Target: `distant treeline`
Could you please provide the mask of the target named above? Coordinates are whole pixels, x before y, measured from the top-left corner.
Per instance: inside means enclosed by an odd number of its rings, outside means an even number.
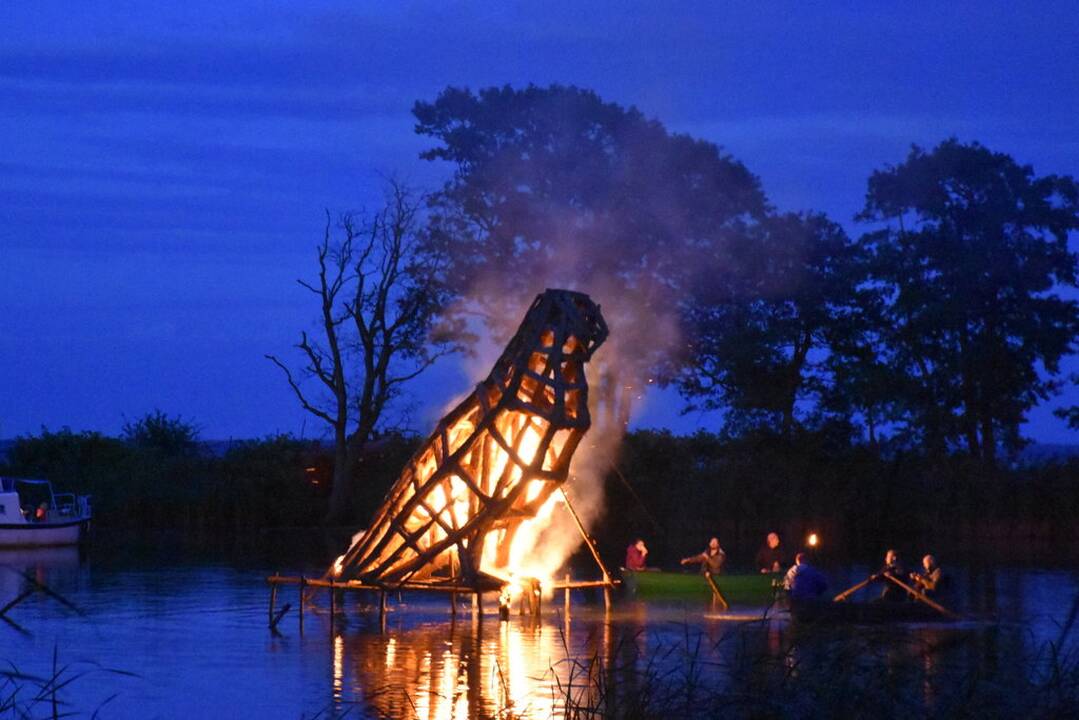
[[[717,534],[734,556],[745,560],[767,530],[780,530],[793,546],[810,530],[820,532],[831,547],[863,548],[905,539],[931,542],[979,542],[1020,547],[1042,542],[1071,547],[1079,537],[1074,520],[1079,510],[1079,460],[1073,458],[1034,466],[1002,469],[986,477],[981,466],[964,453],[933,459],[915,452],[884,454],[869,445],[852,443],[846,435],[821,431],[788,437],[764,432],[733,439],[703,432],[686,437],[650,430],[628,433],[616,463],[606,479],[606,511],[592,528],[606,556],[616,561],[634,535],[646,537],[656,560],[667,564]],[[277,528],[316,527],[323,521],[331,489],[333,449],[320,443],[283,436],[234,443],[221,455],[202,452],[193,425],[157,413],[128,426],[121,438],[63,430],[18,438],[10,449],[1,474],[50,478],[57,489],[94,493],[97,530],[174,530],[193,537],[251,537]],[[354,478],[354,503],[350,515],[362,526],[419,443],[417,439],[391,434],[370,445]]]

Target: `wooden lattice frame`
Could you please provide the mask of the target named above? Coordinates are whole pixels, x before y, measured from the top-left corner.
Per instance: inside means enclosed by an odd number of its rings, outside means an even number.
[[[487,551],[492,570],[506,565],[512,539],[522,524],[534,515],[567,478],[572,455],[590,424],[584,365],[607,336],[607,327],[598,307],[585,294],[563,290],[548,290],[538,296],[488,377],[443,419],[407,465],[376,512],[368,529],[338,561],[331,573],[338,579],[392,586],[423,584],[465,586],[479,590],[499,588],[503,580],[483,572],[485,542],[498,544]]]

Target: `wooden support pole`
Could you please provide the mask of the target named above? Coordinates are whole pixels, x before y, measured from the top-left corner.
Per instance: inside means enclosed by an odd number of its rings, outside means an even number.
[[[600,569],[603,575],[605,581],[609,579],[609,574],[597,550],[570,501],[565,488],[560,486],[560,490],[567,509],[570,513],[583,539]]]
[[[475,592],[472,597],[472,601],[473,619],[482,619],[483,614],[482,595],[480,592]]]
[[[566,585],[564,592],[564,621],[568,622],[570,618],[571,598],[571,591],[569,585],[571,576],[567,573],[564,577]]]
[[[611,595],[610,590],[614,584],[608,571],[606,566],[603,562],[598,551],[584,527],[578,515],[570,502],[569,497],[563,485],[558,488],[561,491],[566,507],[569,511],[584,541],[588,547],[602,574],[605,611],[609,612],[611,608]]]
[[[504,588],[500,593],[498,598],[499,620],[503,622],[509,621],[512,608],[512,598],[507,594],[507,590]]]
[[[336,593],[334,587],[334,583],[331,579],[329,586],[330,600],[330,627],[331,635],[333,634],[336,611]]]
[[[291,604],[287,603],[270,619],[270,629],[277,634],[276,627],[291,608]]]
[[[379,593],[379,625],[381,630],[385,630],[387,613],[387,595],[385,591]]]
[[[540,619],[542,612],[542,590],[539,580],[535,579],[531,579],[528,589],[530,600],[530,606],[533,618]]]
[[[306,583],[305,577],[301,574],[299,586],[298,608],[299,624],[299,630],[302,635],[304,628],[305,605]]]
[[[274,622],[276,597],[278,588],[277,584],[272,584],[268,611],[268,625],[273,628]]]
[[[457,614],[457,592],[450,592],[451,606],[451,616],[455,618]]]

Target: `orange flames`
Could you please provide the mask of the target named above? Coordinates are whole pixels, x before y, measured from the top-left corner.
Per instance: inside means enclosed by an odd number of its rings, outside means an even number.
[[[489,377],[443,419],[438,428],[412,459],[388,495],[371,526],[333,565],[332,575],[345,579],[352,577],[388,584],[425,583],[495,589],[523,577],[549,579],[564,559],[561,547],[545,547],[541,535],[552,523],[560,504],[567,502],[561,488],[567,477],[572,456],[589,424],[584,364],[607,333],[597,309],[583,294],[549,290],[539,297]]]

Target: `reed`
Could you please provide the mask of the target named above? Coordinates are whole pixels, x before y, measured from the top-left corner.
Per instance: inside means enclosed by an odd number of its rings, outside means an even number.
[[[904,718],[1001,717],[1049,718],[1074,716],[1079,703],[1079,652],[1050,643],[1024,658],[1014,658],[1012,664],[976,662],[962,649],[963,639],[898,636],[893,630],[865,630],[838,639],[827,629],[798,632],[778,648],[762,647],[752,633],[730,633],[713,643],[704,632],[686,626],[678,642],[642,641],[642,633],[621,635],[610,655],[567,659],[551,666],[549,679],[560,695],[555,716],[576,720],[604,718],[792,718],[845,717]]]
[[[108,705],[117,697],[115,693],[101,701],[91,710],[80,708],[70,701],[70,696],[84,696],[85,679],[96,674],[105,673],[133,677],[138,675],[126,671],[102,667],[96,663],[84,661],[69,663],[60,663],[58,648],[54,646],[49,674],[38,674],[23,672],[13,661],[7,661],[6,666],[0,669],[0,718],[10,718],[22,720],[29,718],[49,718],[55,720],[77,714],[97,718]]]

